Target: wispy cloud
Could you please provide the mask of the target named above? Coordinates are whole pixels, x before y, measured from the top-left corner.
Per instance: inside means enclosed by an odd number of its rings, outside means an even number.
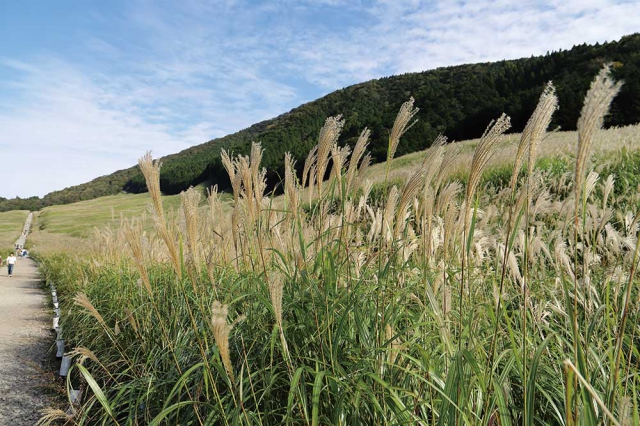
[[[245,128],[333,90],[373,78],[455,64],[531,56],[585,42],[612,40],[640,29],[634,17],[640,16],[640,3],[628,1],[582,0],[527,2],[496,0],[441,2],[414,0],[289,0],[259,3],[247,0],[200,0],[168,1],[133,0],[118,8],[88,8],[80,13],[66,39],[54,44],[0,57],[0,162],[1,196],[40,195],[133,165],[140,155],[151,148],[158,157]]]
[[[346,29],[344,33],[324,34],[311,31],[291,45],[290,52],[304,52],[293,66],[315,83],[328,89],[375,77],[417,71],[470,62],[482,62],[531,56],[561,49],[567,49],[577,44],[610,41],[640,30],[636,17],[640,15],[640,3],[599,0],[584,1],[580,0],[534,2],[490,0],[439,2],[413,0],[376,1],[374,5],[362,5],[355,18],[362,24]],[[315,46],[313,50],[304,47]]]

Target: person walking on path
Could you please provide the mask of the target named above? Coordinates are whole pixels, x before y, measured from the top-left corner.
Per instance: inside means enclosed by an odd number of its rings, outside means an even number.
[[[15,253],[11,253],[7,259],[8,275],[10,277],[12,277],[13,273],[13,270],[16,262],[16,258],[14,254]]]

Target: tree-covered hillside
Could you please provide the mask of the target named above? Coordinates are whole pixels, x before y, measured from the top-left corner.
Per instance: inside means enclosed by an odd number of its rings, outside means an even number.
[[[426,148],[440,132],[454,141],[479,137],[490,121],[505,112],[512,118],[512,132],[520,132],[534,108],[545,83],[552,79],[557,89],[561,109],[555,115],[551,126],[569,130],[574,129],[590,82],[604,63],[611,63],[614,77],[625,81],[624,87],[614,101],[607,126],[619,126],[640,122],[640,34],[634,34],[611,43],[576,46],[570,50],[551,53],[544,56],[497,62],[456,66],[378,79],[344,88],[273,119],[265,121],[233,134],[207,142],[162,159],[161,186],[164,193],[173,194],[204,181],[216,182],[223,188],[229,184],[220,159],[220,149],[224,148],[238,154],[248,153],[251,142],[260,140],[265,151],[262,164],[269,170],[269,183],[276,183],[282,173],[284,152],[291,152],[301,166],[309,150],[316,142],[318,132],[327,117],[342,114],[346,121],[340,143],[353,144],[364,126],[371,130],[370,150],[375,161],[385,159],[388,131],[402,102],[412,97],[420,110],[417,116],[418,121],[404,136],[396,155],[400,155]],[[49,205],[67,203],[125,191],[138,192],[146,190],[143,179],[135,166],[81,185],[50,193],[42,199],[0,200],[0,211],[19,208],[35,209]]]

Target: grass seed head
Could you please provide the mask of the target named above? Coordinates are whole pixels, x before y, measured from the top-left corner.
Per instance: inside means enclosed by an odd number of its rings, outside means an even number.
[[[327,118],[324,125],[320,131],[317,154],[317,171],[316,182],[318,186],[319,194],[321,194],[323,180],[329,161],[329,157],[332,147],[336,144],[340,134],[344,125],[344,121],[341,115]]]
[[[80,306],[87,310],[105,329],[110,330],[103,318],[97,310],[90,301],[86,294],[80,291],[73,299],[76,305]]]
[[[124,222],[122,228],[135,263],[146,290],[151,296],[152,292],[152,288],[151,287],[147,269],[145,263],[144,252],[142,246],[142,229],[140,221],[133,219],[133,220]]]
[[[355,191],[354,182],[356,175],[358,172],[358,164],[362,158],[368,145],[368,141],[371,133],[369,129],[365,128],[361,133],[355,145],[350,159],[347,174],[347,189],[350,193]]]
[[[587,166],[591,153],[596,133],[601,129],[605,117],[609,110],[611,102],[617,94],[622,86],[622,82],[615,82],[611,79],[609,66],[605,66],[591,84],[589,91],[587,92],[581,114],[577,124],[578,134],[578,144],[576,158],[574,181],[576,220],[579,206],[583,189],[584,178]]]
[[[152,201],[155,222],[158,233],[164,241],[168,249],[171,261],[177,276],[181,277],[181,271],[179,257],[174,237],[166,222],[162,203],[159,178],[160,178],[160,170],[161,164],[157,161],[153,161],[150,152],[149,152],[139,160],[139,165],[145,179]]]
[[[282,328],[282,301],[283,295],[284,281],[281,274],[274,274],[269,281],[269,291],[277,323],[280,328]]]
[[[68,414],[60,409],[46,408],[41,411],[42,417],[37,421],[36,426],[47,426],[52,425],[59,424],[60,421],[67,423],[72,422],[74,418],[74,414]]]
[[[550,81],[546,87],[541,96],[538,104],[530,120],[531,123],[530,140],[528,144],[529,148],[528,169],[528,176],[532,175],[537,153],[537,149],[540,142],[549,125],[553,114],[558,108],[558,99],[555,92],[555,88]]]
[[[537,148],[551,120],[552,115],[558,109],[558,101],[553,84],[549,81],[540,97],[536,108],[527,123],[522,133],[515,157],[515,161],[513,173],[510,182],[510,186],[513,194],[516,185],[519,172],[523,162],[525,154],[528,150],[529,155],[528,162],[528,175],[531,176],[535,163]]]
[[[465,221],[464,226],[465,234],[469,230],[471,223],[470,211],[473,204],[473,200],[483,172],[495,151],[495,147],[501,135],[511,127],[510,118],[503,113],[497,120],[488,127],[477,146],[473,157],[467,185],[465,199]]]
[[[315,145],[309,152],[305,160],[302,176],[301,185],[303,189],[310,178],[311,169],[317,162],[317,155],[318,145]]]
[[[69,356],[74,358],[78,356],[78,363],[83,364],[88,359],[100,364],[100,363],[96,355],[92,351],[87,348],[83,347],[77,347],[68,353]]]
[[[300,197],[298,188],[297,179],[295,172],[295,161],[290,153],[285,153],[285,197],[288,212],[295,217],[297,217],[299,211]]]
[[[414,107],[414,99],[412,96],[409,100],[403,103],[397,115],[389,137],[387,161],[391,161],[394,157],[401,138],[407,130],[412,127],[415,122],[411,122],[414,116],[418,113],[419,109]]]
[[[231,379],[232,383],[234,382],[234,377],[232,365],[230,357],[229,342],[229,335],[235,324],[227,324],[228,309],[228,305],[223,305],[218,301],[214,301],[211,310],[211,323],[215,341],[218,347],[219,351],[224,367]]]
[[[154,210],[156,215],[164,219],[164,213],[161,199],[160,182],[160,173],[161,163],[156,160],[154,161],[151,155],[151,152],[147,152],[144,156],[139,159],[139,167],[145,179],[148,190],[152,200]]]
[[[199,238],[198,215],[198,208],[200,203],[201,197],[200,193],[191,186],[188,190],[181,193],[182,207],[185,220],[187,245],[193,264],[198,266],[199,262],[198,243]]]

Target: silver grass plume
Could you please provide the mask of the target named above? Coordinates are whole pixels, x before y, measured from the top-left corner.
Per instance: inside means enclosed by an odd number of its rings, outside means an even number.
[[[224,367],[231,379],[232,383],[234,383],[234,375],[230,357],[229,342],[229,334],[237,322],[241,321],[245,317],[240,317],[231,324],[227,324],[228,309],[228,305],[223,305],[218,301],[214,301],[211,310],[211,325],[215,341],[218,347],[219,351]]]
[[[367,171],[370,166],[372,161],[372,157],[370,153],[367,153],[363,158],[351,184],[351,188],[354,190],[360,187],[363,183]]]
[[[139,220],[134,219],[130,221],[125,221],[123,224],[123,231],[130,249],[141,279],[148,294],[152,296],[152,290],[147,270],[144,263],[144,251],[141,243],[142,231],[142,227]]]
[[[529,154],[528,173],[529,177],[532,172],[538,145],[551,120],[551,117],[557,109],[558,101],[555,92],[555,88],[551,82],[548,82],[533,113],[527,123],[522,133],[518,146],[515,158],[513,173],[510,182],[510,187],[514,194],[518,176],[525,157],[527,150]]]
[[[574,181],[575,201],[575,220],[577,225],[579,207],[582,200],[583,185],[587,164],[590,157],[592,148],[596,133],[602,127],[605,115],[608,113],[611,102],[619,91],[623,83],[619,82],[614,83],[610,76],[610,69],[607,64],[600,72],[591,84],[589,91],[587,92],[581,114],[577,124],[578,136],[578,145],[577,149]]]
[[[596,171],[591,171],[587,176],[585,183],[585,187],[584,191],[585,195],[583,198],[588,199],[595,188],[596,185],[599,179],[599,175]]]
[[[317,154],[317,171],[316,182],[318,186],[318,195],[322,196],[322,185],[329,160],[329,156],[332,148],[336,143],[344,125],[344,121],[341,115],[327,118],[324,125],[320,131]]]
[[[615,179],[615,175],[611,174],[607,177],[607,179],[603,185],[603,209],[607,208],[609,196],[610,196],[614,189]]]
[[[311,168],[316,164],[317,160],[317,155],[318,145],[315,145],[309,152],[307,156],[304,164],[302,176],[301,187],[304,188],[307,182],[310,177]]]
[[[394,232],[394,239],[397,240],[404,228],[406,214],[409,207],[409,203],[413,200],[420,191],[424,184],[425,168],[423,163],[410,178],[405,185],[401,194],[396,215],[396,220]]]
[[[262,157],[264,151],[262,148],[260,143],[253,142],[251,149],[250,160],[251,174],[254,179],[254,184],[256,183],[255,181],[257,178],[260,171],[260,165]]]
[[[150,152],[147,152],[139,161],[139,165],[145,179],[147,187],[151,196],[155,222],[157,231],[167,247],[172,265],[177,276],[181,279],[182,275],[181,264],[174,234],[167,224],[165,218],[162,204],[159,179],[161,163],[152,159]]]
[[[433,186],[435,191],[437,192],[442,184],[442,183],[449,173],[460,152],[460,146],[457,144],[449,144],[447,148],[443,154],[443,157],[436,178],[435,182]]]
[[[465,236],[469,229],[471,220],[470,213],[474,197],[482,175],[491,157],[495,152],[495,147],[501,135],[511,127],[510,118],[504,114],[487,128],[476,148],[472,161],[465,197],[465,219],[464,224]]]
[[[278,326],[282,329],[282,301],[283,295],[284,281],[280,274],[274,274],[269,281],[269,292]]]
[[[332,167],[331,174],[332,179],[335,179],[338,189],[340,193],[341,197],[344,197],[343,190],[343,168],[349,155],[351,151],[350,147],[348,145],[344,147],[340,147],[335,143],[331,150]]]
[[[432,227],[433,211],[435,204],[435,191],[431,186],[432,181],[439,170],[443,161],[444,149],[447,138],[442,135],[438,135],[428,150],[422,163],[425,171],[422,197],[421,202],[421,208],[416,208],[416,213],[420,215],[420,223],[422,230],[423,238],[423,242],[425,253],[431,252],[431,231]]]
[[[537,148],[550,123],[552,115],[558,108],[558,100],[555,92],[555,88],[551,82],[548,83],[540,98],[539,102],[530,120],[531,124],[529,147],[528,169],[527,172],[528,176],[531,177],[535,164],[537,152]],[[528,121],[527,127],[530,126]]]
[[[285,157],[285,200],[287,204],[287,211],[289,212],[289,216],[297,217],[300,202],[299,198],[299,194],[295,172],[295,161],[290,153],[286,152]]]
[[[443,159],[444,151],[444,147],[447,141],[446,137],[440,134],[436,138],[427,151],[422,164],[425,170],[425,185],[430,185],[433,179],[440,169]]]
[[[315,180],[317,176],[317,164],[313,164],[310,170],[310,174],[308,188],[308,201],[311,206],[312,201],[314,197],[314,191],[316,186],[316,182]]]
[[[181,193],[182,208],[185,219],[186,227],[186,235],[187,245],[192,261],[195,266],[199,265],[198,240],[198,208],[201,198],[201,194],[192,187],[191,187],[186,191]]]
[[[358,164],[363,156],[368,145],[368,141],[371,133],[369,129],[365,128],[361,133],[354,147],[349,163],[347,174],[347,180],[346,185],[348,193],[352,193],[356,189],[354,185],[355,178],[358,171]]]
[[[104,329],[111,335],[111,329],[106,323],[103,318],[97,310],[90,301],[86,294],[82,292],[78,292],[73,300],[75,304],[87,310],[91,316],[93,316]]]
[[[257,219],[261,211],[262,203],[266,186],[266,169],[260,169],[260,165],[264,151],[261,146],[261,143],[256,143],[254,142],[251,149],[250,164],[253,194],[254,211]]]
[[[250,222],[255,217],[254,212],[253,197],[253,182],[250,161],[249,157],[245,156],[237,156],[237,169],[238,173],[241,177],[242,187],[240,198],[246,203],[247,215]]]
[[[237,170],[237,163],[234,159],[233,161],[230,156],[226,150],[222,149],[221,152],[221,161],[229,176],[230,181],[234,197],[234,202],[237,203],[238,202],[241,190],[241,177]]]
[[[160,184],[159,180],[160,176],[160,170],[162,163],[157,160],[153,160],[150,150],[144,156],[139,159],[139,167],[145,179],[148,190],[151,197],[155,214],[164,221],[164,213],[161,198]]]
[[[220,224],[223,218],[222,215],[222,208],[220,198],[218,191],[218,187],[219,186],[215,185],[207,189],[207,200],[209,216],[210,227],[210,231],[218,237],[223,238],[222,231]]]
[[[396,118],[389,137],[387,159],[388,164],[393,159],[401,137],[416,122],[411,122],[412,118],[418,113],[419,109],[414,107],[414,99],[412,96],[409,100],[402,104]]]

